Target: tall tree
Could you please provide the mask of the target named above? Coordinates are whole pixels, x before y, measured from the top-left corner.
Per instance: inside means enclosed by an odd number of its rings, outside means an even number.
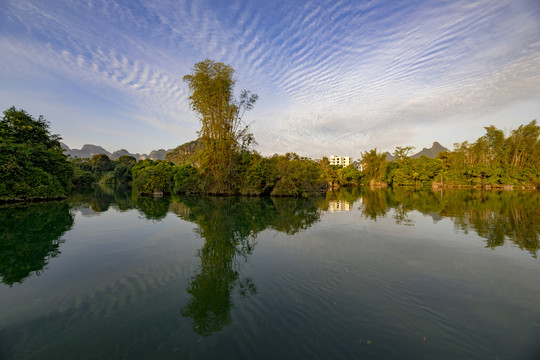
[[[246,90],[242,91],[239,100],[235,99],[233,92],[236,81],[233,77],[234,69],[229,65],[207,59],[194,65],[191,74],[186,75],[183,79],[188,85],[191,93],[189,99],[192,110],[198,113],[201,124],[199,135],[203,143],[203,147],[199,161],[199,165],[203,173],[209,176],[210,183],[208,190],[212,192],[232,192],[234,183],[234,164],[236,156],[240,151],[248,148],[254,141],[253,135],[249,131],[249,127],[241,121],[245,111],[252,109],[259,96]]]
[[[366,180],[371,184],[382,184],[385,180],[385,176],[388,163],[386,159],[386,155],[382,153],[378,153],[376,148],[369,151],[364,152],[362,155],[363,170],[366,176]]]

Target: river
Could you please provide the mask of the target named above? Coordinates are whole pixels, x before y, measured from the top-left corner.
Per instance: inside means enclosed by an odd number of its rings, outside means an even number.
[[[433,190],[404,188],[377,190],[362,187],[342,190],[311,199],[181,196],[153,198],[135,196],[129,187],[96,187],[62,201],[0,206],[0,359],[391,359],[540,359],[540,263],[538,256],[540,233],[540,191]]]

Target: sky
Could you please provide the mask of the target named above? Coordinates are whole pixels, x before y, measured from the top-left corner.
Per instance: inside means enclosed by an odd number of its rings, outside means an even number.
[[[147,0],[0,0],[0,110],[15,106],[35,116],[42,115],[50,122],[52,133],[59,134],[70,148],[80,148],[85,144],[99,145],[111,152],[122,149],[141,154],[157,149],[170,149],[197,138],[200,122],[189,106],[189,90],[182,77],[191,72],[194,64],[207,58],[230,65],[235,69],[236,96],[244,89],[260,95],[254,109],[243,116],[259,144],[254,148],[263,155],[291,152],[314,158],[333,155],[359,157],[371,148],[391,152],[398,146],[414,146],[417,152],[437,141],[451,150],[454,143],[475,140],[484,134],[484,126],[494,125],[507,133],[540,117],[540,0],[367,1],[359,0],[274,0],[270,1],[224,0]]]

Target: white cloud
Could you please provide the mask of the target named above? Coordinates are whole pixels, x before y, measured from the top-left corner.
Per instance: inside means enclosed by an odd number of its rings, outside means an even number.
[[[408,144],[420,138],[417,129],[425,124],[443,124],[457,116],[469,118],[532,96],[538,98],[540,51],[540,6],[531,1],[459,1],[443,3],[426,2],[419,6],[395,2],[318,1],[300,5],[294,2],[246,3],[239,0],[223,3],[192,1],[165,1],[128,5],[112,1],[98,0],[88,3],[73,1],[58,2],[12,1],[0,17],[3,23],[0,44],[6,55],[0,60],[0,71],[27,77],[52,73],[66,78],[84,90],[119,102],[126,116],[160,131],[177,134],[179,142],[191,140],[199,123],[188,107],[187,90],[181,79],[196,62],[208,57],[231,64],[237,69],[239,88],[247,87],[262,96],[250,119],[257,118],[253,128],[262,153],[293,151],[317,157],[321,151],[332,153]],[[527,122],[531,119],[515,119],[516,122]],[[22,29],[14,33],[10,28]]]

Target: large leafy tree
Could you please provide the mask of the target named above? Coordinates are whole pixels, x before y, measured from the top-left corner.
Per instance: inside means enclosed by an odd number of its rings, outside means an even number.
[[[27,199],[63,197],[67,195],[72,186],[73,170],[72,164],[67,161],[67,157],[63,153],[60,144],[60,135],[50,134],[48,122],[41,116],[36,119],[23,110],[12,107],[5,111],[3,117],[0,121],[0,200],[23,200]]]
[[[252,109],[259,96],[243,90],[238,101],[234,96],[234,89],[236,81],[234,77],[234,69],[229,65],[207,59],[194,65],[191,74],[184,76],[183,80],[188,84],[190,91],[189,99],[192,110],[198,114],[201,124],[199,136],[203,144],[198,161],[202,173],[208,177],[207,192],[224,192],[229,193],[233,191],[235,181],[234,163],[239,152],[248,148],[254,141],[253,135],[249,132],[249,128],[242,120],[245,111]]]
[[[4,111],[4,116],[0,121],[0,132],[2,142],[25,144],[32,146],[40,145],[48,149],[61,149],[60,143],[61,137],[55,134],[51,134],[49,130],[49,124],[42,115],[36,119],[29,114],[24,110],[12,107]]]

